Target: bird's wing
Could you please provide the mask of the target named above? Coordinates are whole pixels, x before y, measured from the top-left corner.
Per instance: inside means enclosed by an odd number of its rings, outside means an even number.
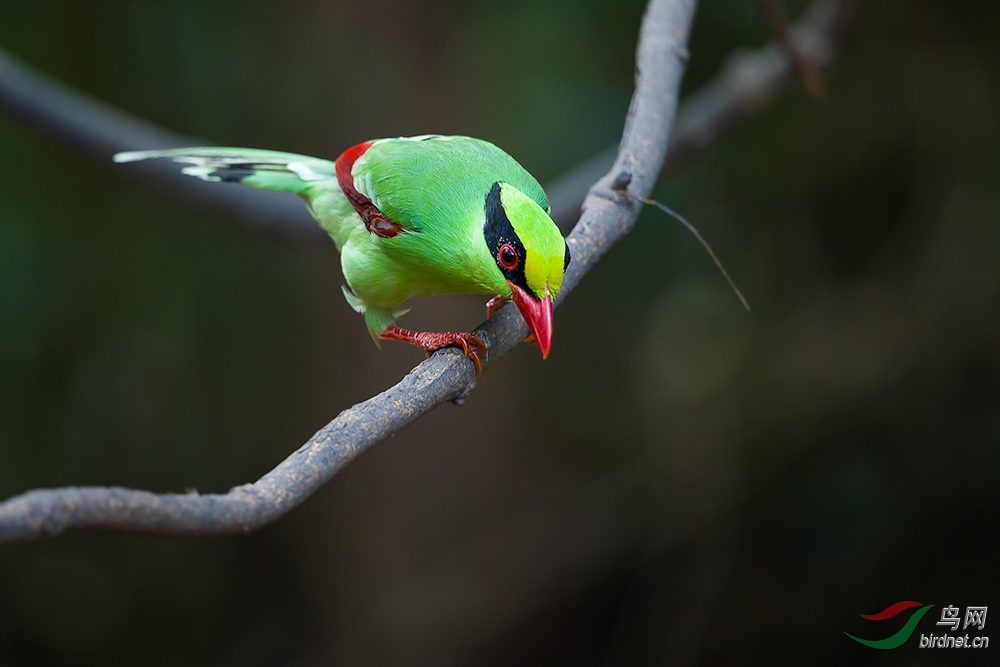
[[[457,136],[424,135],[420,137],[397,138],[376,140],[366,152],[358,158],[352,170],[355,188],[373,202],[378,209],[405,228],[421,231],[482,219],[486,196],[495,181],[508,182],[536,201],[544,209],[548,210],[548,202],[539,183],[511,157],[493,144],[473,138]]]
[[[237,182],[260,188],[306,194],[310,184],[336,178],[334,161],[289,153],[255,149],[212,147],[188,148],[117,153],[113,161],[121,163],[157,158],[169,158],[174,162],[186,165],[181,171],[185,174],[207,181],[220,182]]]

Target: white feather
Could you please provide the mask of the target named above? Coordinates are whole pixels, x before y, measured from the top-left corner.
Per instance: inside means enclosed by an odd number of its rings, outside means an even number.
[[[321,174],[314,171],[307,165],[302,162],[296,161],[286,163],[287,169],[295,174],[304,181],[310,181],[323,180],[330,176]]]

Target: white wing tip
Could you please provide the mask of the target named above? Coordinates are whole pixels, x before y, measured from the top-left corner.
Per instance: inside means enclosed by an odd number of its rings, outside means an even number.
[[[126,163],[138,161],[160,156],[160,151],[130,151],[128,152],[121,152],[114,155],[112,159],[116,163]]]

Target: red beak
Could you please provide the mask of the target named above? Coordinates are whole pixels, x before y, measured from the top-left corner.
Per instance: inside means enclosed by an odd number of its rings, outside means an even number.
[[[522,288],[508,281],[513,293],[512,299],[528,326],[542,353],[543,359],[547,358],[551,345],[553,326],[553,305],[547,286],[544,299],[538,299]]]

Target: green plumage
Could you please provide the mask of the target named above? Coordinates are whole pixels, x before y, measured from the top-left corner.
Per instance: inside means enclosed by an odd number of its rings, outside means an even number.
[[[373,203],[384,216],[402,226],[404,232],[385,238],[368,230],[338,180],[334,161],[287,153],[251,149],[206,147],[118,154],[115,158],[119,163],[164,156],[184,165],[183,173],[210,181],[239,182],[256,187],[297,193],[305,199],[318,223],[333,239],[340,252],[348,302],[363,314],[374,339],[401,314],[399,307],[410,296],[449,293],[495,294],[509,299],[512,291],[484,237],[486,197],[495,183],[523,194],[510,221],[529,255],[523,269],[528,280],[548,284],[554,297],[562,278],[564,241],[549,217],[547,197],[538,182],[511,157],[491,143],[469,137],[429,136],[375,140],[355,161],[350,172],[355,190]],[[506,189],[505,203],[518,196]]]

